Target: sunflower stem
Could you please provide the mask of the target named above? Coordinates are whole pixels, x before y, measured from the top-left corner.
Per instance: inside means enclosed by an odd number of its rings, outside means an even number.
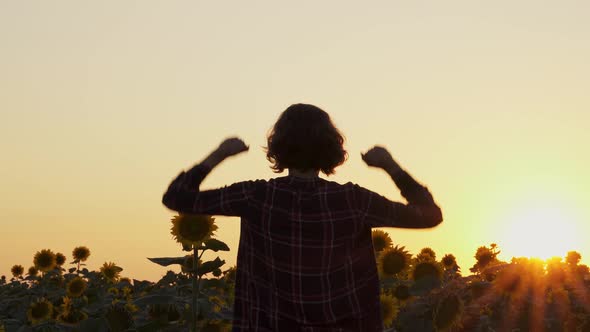
[[[192,300],[193,307],[192,320],[193,320],[192,325],[191,331],[197,331],[197,323],[198,309],[199,311],[198,304],[198,297],[199,287],[197,278],[198,274],[198,262],[197,258],[198,252],[198,247],[195,245],[193,245],[193,266],[192,289],[193,287]]]

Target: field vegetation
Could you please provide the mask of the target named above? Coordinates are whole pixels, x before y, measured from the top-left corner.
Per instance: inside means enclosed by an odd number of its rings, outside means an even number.
[[[85,267],[91,256],[91,250],[84,246],[74,248],[69,259],[63,254],[46,248],[35,252],[31,267],[16,264],[11,268],[12,277],[0,279],[0,331],[230,331],[236,267],[227,267],[222,259],[202,261],[203,253],[209,250],[214,252],[230,250],[224,242],[213,237],[216,226],[213,217],[198,215],[179,215],[172,218],[171,231],[185,253],[176,257],[149,258],[153,263],[166,267],[177,265],[179,272],[169,270],[157,283],[122,276],[123,268],[112,262],[104,262],[98,270],[92,272]],[[581,255],[573,250],[564,257],[557,257],[544,261],[532,258],[513,258],[509,263],[498,260],[499,248],[494,244],[478,248],[475,254],[476,262],[465,275],[452,254],[439,255],[428,247],[415,254],[394,243],[386,232],[373,230],[373,241],[381,285],[380,296],[384,330],[393,331],[590,331],[590,272],[588,266],[580,264]]]

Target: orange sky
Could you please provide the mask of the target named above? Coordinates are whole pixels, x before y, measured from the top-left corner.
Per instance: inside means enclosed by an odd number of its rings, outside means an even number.
[[[590,256],[590,245],[585,239],[590,212],[588,205],[590,122],[590,22],[587,18],[590,4],[583,1],[497,1],[485,4],[468,1],[377,2],[303,1],[289,4],[260,1],[237,3],[169,1],[104,1],[93,3],[69,0],[57,2],[0,2],[0,163],[0,217],[2,224],[0,274],[8,274],[12,264],[31,265],[34,252],[47,248],[65,253],[70,258],[73,247],[84,244],[91,248],[90,269],[112,260],[124,268],[123,275],[154,280],[167,271],[149,262],[145,257],[174,256],[182,253],[169,234],[171,212],[161,205],[161,195],[172,178],[181,170],[200,160],[226,136],[239,135],[252,146],[249,154],[224,162],[202,185],[207,189],[242,180],[273,177],[262,151],[266,133],[283,109],[295,102],[313,103],[325,109],[345,134],[350,158],[332,179],[341,183],[352,181],[398,201],[399,193],[384,173],[365,167],[358,155],[375,144],[386,145],[400,164],[429,188],[444,211],[445,222],[434,230],[418,231],[388,229],[395,243],[404,245],[414,253],[429,245],[440,254],[455,253],[464,271],[468,271],[477,246],[498,242],[506,260],[513,255],[564,255],[570,248]],[[240,227],[236,219],[218,218],[219,236],[233,249],[222,257],[234,263]]]

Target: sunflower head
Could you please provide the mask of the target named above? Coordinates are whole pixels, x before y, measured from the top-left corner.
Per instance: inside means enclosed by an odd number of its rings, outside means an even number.
[[[399,308],[396,304],[393,297],[389,295],[381,293],[380,296],[380,303],[383,323],[386,328],[390,327],[397,316],[398,312],[399,312]]]
[[[455,256],[452,254],[448,254],[444,256],[441,261],[442,264],[445,269],[452,269],[458,266],[457,265],[457,264]]]
[[[100,269],[101,274],[103,275],[105,279],[110,282],[114,282],[118,280],[120,273],[123,269],[115,265],[115,263],[109,262],[105,262],[101,268]]]
[[[171,234],[173,235],[176,241],[184,245],[188,245],[199,246],[204,241],[210,238],[213,233],[218,227],[215,225],[214,220],[211,216],[190,214],[181,214],[172,218],[172,223]]]
[[[395,246],[391,248],[386,249],[381,252],[378,258],[378,266],[380,274],[384,277],[388,277],[396,275],[406,270],[410,266],[411,255],[406,251],[404,247]]]
[[[87,287],[87,282],[83,279],[80,277],[76,277],[69,281],[66,287],[67,288],[67,292],[69,297],[80,297],[86,289]]]
[[[444,331],[458,325],[460,322],[463,310],[463,301],[457,294],[453,293],[449,293],[442,296],[437,302],[435,308],[433,312],[433,321],[436,331]]]
[[[83,320],[87,319],[88,315],[84,312],[80,310],[72,309],[72,299],[66,296],[62,298],[61,309],[59,315],[55,318],[60,322],[66,324],[76,324]]]
[[[372,240],[375,253],[376,252],[380,252],[383,250],[392,246],[392,240],[389,235],[389,234],[384,231],[377,229],[376,229],[372,231]]]
[[[442,275],[442,269],[441,264],[435,261],[419,261],[414,264],[411,274],[413,280],[419,280],[423,278],[430,277],[437,279],[441,279]]]
[[[436,254],[433,249],[429,248],[430,247],[426,247],[422,249],[421,249],[420,253],[416,256],[416,259],[420,261],[435,261],[436,259]]]
[[[17,278],[23,275],[24,271],[24,267],[21,265],[15,265],[11,268],[11,272],[14,277]]]
[[[482,246],[477,249],[475,256],[476,262],[474,266],[469,271],[476,272],[480,272],[485,268],[492,265],[499,263],[497,257],[500,252],[498,249],[496,244],[491,244],[490,247]]]
[[[57,266],[61,266],[66,262],[66,258],[64,254],[60,253],[56,253],[56,262]]]
[[[130,278],[126,277],[121,277],[123,278],[120,278],[119,282],[122,283],[127,283],[132,284],[132,282]]]
[[[41,271],[44,272],[50,271],[56,267],[56,256],[52,251],[48,249],[43,250],[39,251],[35,254],[33,262],[36,268]]]
[[[123,296],[129,298],[133,292],[133,289],[129,287],[126,286],[122,288],[122,290]]]
[[[75,248],[74,247],[72,254],[73,257],[75,262],[82,262],[87,260],[90,255],[90,250],[85,246],[79,246]]]
[[[68,324],[76,324],[88,318],[88,315],[84,312],[80,310],[67,310],[69,311],[64,311],[60,313],[57,317],[57,320],[63,323]]]
[[[36,276],[38,273],[38,269],[34,266],[30,266],[32,267],[29,267],[28,271],[28,275],[31,276]]]
[[[30,322],[35,325],[51,318],[53,313],[53,304],[43,297],[32,302],[29,307],[27,311],[27,316]]]

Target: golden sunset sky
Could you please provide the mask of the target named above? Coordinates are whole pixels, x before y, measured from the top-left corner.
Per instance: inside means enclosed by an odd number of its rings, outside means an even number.
[[[292,2],[262,1],[0,1],[0,216],[1,228],[0,273],[9,276],[12,264],[31,265],[34,252],[47,248],[70,255],[74,246],[85,245],[92,249],[88,268],[95,269],[110,260],[124,268],[123,276],[154,281],[167,271],[145,258],[183,255],[169,232],[172,213],[161,204],[161,196],[171,180],[181,171],[200,161],[227,136],[240,136],[251,146],[249,153],[227,160],[202,183],[203,190],[243,180],[281,176],[271,172],[264,154],[265,136],[283,109],[295,102],[313,103],[327,111],[346,136],[350,159],[329,179],[342,183],[351,181],[396,200],[402,200],[397,189],[385,173],[365,166],[358,155],[376,144],[385,145],[404,168],[429,188],[443,210],[445,221],[438,228],[424,231],[388,229],[395,244],[404,245],[414,254],[428,245],[439,254],[455,253],[464,273],[468,273],[477,246],[499,243],[502,260],[515,256],[563,256],[569,250],[579,250],[585,262],[590,256],[590,189],[590,1],[302,1]],[[219,217],[217,235],[233,250],[220,256],[234,265],[239,233],[239,219]]]

